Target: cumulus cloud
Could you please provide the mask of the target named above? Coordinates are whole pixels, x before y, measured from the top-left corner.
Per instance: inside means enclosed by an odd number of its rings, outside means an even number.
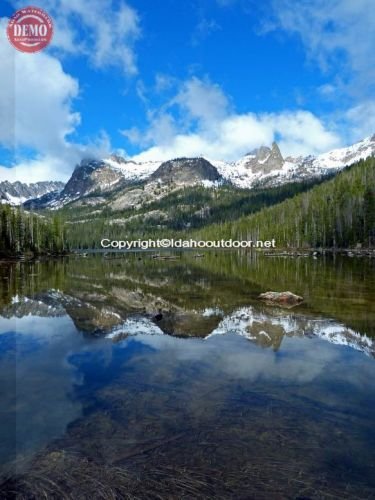
[[[77,80],[65,72],[60,62],[54,57],[45,52],[29,55],[14,50],[6,39],[5,32],[6,19],[1,19],[0,24],[0,67],[3,80],[0,96],[0,144],[15,154],[13,168],[0,166],[0,180],[19,180],[28,182],[46,180],[67,180],[74,166],[83,155],[106,151],[110,148],[108,137],[100,135],[96,143],[89,145],[74,144],[69,139],[70,134],[75,131],[80,122],[81,117],[73,108],[74,101],[79,94],[79,85]],[[17,156],[24,150],[28,151],[28,160]]]
[[[81,120],[80,114],[74,111],[74,102],[80,93],[79,82],[65,71],[58,57],[84,55],[96,69],[104,69],[115,66],[120,68],[126,76],[138,73],[134,45],[140,34],[139,18],[136,11],[123,1],[115,4],[110,0],[74,0],[40,0],[38,6],[43,8],[53,17],[55,27],[53,40],[49,50],[31,55],[17,52],[10,45],[5,36],[7,18],[0,19],[0,67],[2,78],[2,91],[0,95],[0,145],[13,153],[13,165],[0,166],[0,180],[31,182],[46,180],[67,180],[76,164],[84,156],[106,156],[111,148],[109,138],[102,132],[93,142],[85,145],[74,142],[71,138]],[[25,6],[22,0],[12,0],[14,8]]]
[[[29,183],[48,180],[64,181],[66,182],[69,178],[75,165],[83,158],[101,158],[107,156],[111,150],[110,142],[108,137],[103,131],[95,141],[87,145],[73,144],[65,143],[60,152],[47,152],[43,154],[39,154],[35,157],[31,159],[19,158],[16,164],[12,167],[0,166],[0,182],[4,180],[12,182],[18,181]]]
[[[212,83],[207,80],[203,80],[193,77],[183,83],[176,97],[172,99],[171,104],[176,104],[180,106],[185,115],[193,119],[197,119],[203,122],[203,124],[222,119],[228,112],[230,106],[228,98],[223,92],[219,85]]]
[[[330,118],[336,125],[345,143],[351,143],[374,133],[373,113],[366,111],[373,109],[375,88],[375,65],[371,63],[373,59],[373,41],[375,37],[375,17],[373,13],[373,0],[271,0],[259,8],[260,29],[259,33],[266,34],[272,31],[281,30],[300,39],[305,49],[308,61],[318,67],[328,79],[327,83],[317,88],[318,96],[336,106],[336,110]],[[251,0],[244,0],[239,3],[244,12],[254,12],[255,3]],[[216,0],[219,6],[231,5],[236,0]],[[358,111],[362,113],[359,124]]]
[[[38,6],[45,9],[53,17],[55,25],[55,33],[52,44],[52,48],[56,48],[65,53],[72,55],[86,55],[95,68],[106,68],[116,66],[121,68],[125,74],[133,75],[137,73],[136,55],[134,49],[134,44],[141,34],[138,12],[123,1],[116,5],[110,0],[39,0]],[[24,2],[20,0],[14,0],[13,4],[18,8],[24,6]]]
[[[279,143],[284,155],[317,154],[341,145],[339,137],[325,126],[321,120],[310,112],[305,110],[289,111],[281,111],[277,113],[236,113],[229,99],[218,85],[193,77],[182,84],[177,93],[158,111],[151,112],[148,130],[133,129],[122,132],[129,140],[145,149],[133,158],[139,161],[154,159],[164,160],[180,156],[195,156],[200,155],[214,159],[234,160],[245,154],[250,150],[261,145],[271,144],[275,139]]]

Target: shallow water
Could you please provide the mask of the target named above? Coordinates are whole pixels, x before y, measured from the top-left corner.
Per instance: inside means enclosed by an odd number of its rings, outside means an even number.
[[[11,491],[19,490],[19,498],[42,497],[63,498],[116,498],[375,498],[375,309],[374,261],[358,258],[271,258],[234,252],[208,253],[201,259],[188,252],[167,261],[154,260],[147,254],[131,254],[0,265],[0,361],[1,395],[0,459],[3,476],[0,496],[11,499]],[[303,304],[289,310],[260,303],[256,296],[267,290],[290,290],[306,298]]]

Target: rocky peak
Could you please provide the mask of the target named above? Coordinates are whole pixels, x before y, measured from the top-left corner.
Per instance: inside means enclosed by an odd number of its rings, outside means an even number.
[[[217,169],[208,160],[198,157],[200,158],[179,158],[167,161],[161,164],[159,168],[151,175],[150,180],[157,181],[164,183],[186,184],[187,185],[202,181],[210,181],[212,182],[221,180],[222,178]]]
[[[272,147],[262,146],[248,154],[248,158],[244,166],[249,169],[254,173],[258,173],[267,174],[275,170],[280,170],[284,164],[284,160],[282,156],[279,148],[276,142],[273,142]]]
[[[274,160],[283,162],[284,161],[282,155],[278,146],[276,142],[274,142],[272,143],[271,154],[271,158],[275,159]]]
[[[4,181],[0,183],[0,203],[8,203],[14,205],[19,205],[31,199],[38,198],[49,193],[59,193],[64,187],[64,183],[55,181],[45,181],[28,184],[17,181],[15,182]]]
[[[26,198],[25,206],[32,206],[36,208],[58,208],[91,195],[83,203],[102,203],[108,195],[126,190],[124,195],[129,205],[129,193],[128,188],[137,189],[137,203],[142,204],[145,200],[145,190],[139,189],[140,182],[144,187],[153,189],[156,183],[172,184],[176,187],[193,184],[211,186],[216,182],[225,180],[240,188],[265,187],[280,185],[287,182],[297,182],[333,174],[346,166],[375,154],[375,134],[351,146],[333,150],[317,156],[291,157],[283,158],[278,145],[274,142],[271,147],[263,146],[249,153],[236,162],[231,163],[212,159],[208,161],[203,158],[178,158],[163,162],[157,161],[149,161],[137,162],[114,155],[102,160],[86,159],[76,166],[71,178],[61,194],[62,184],[49,182],[32,185],[4,182],[0,184],[0,202],[16,204],[23,203]],[[33,186],[42,187],[48,191],[43,195],[39,189],[32,196],[22,190]],[[160,195],[169,191],[165,185]],[[129,206],[135,204],[133,198]]]
[[[270,148],[265,146],[260,146],[256,151],[255,156],[258,161],[264,161],[268,158],[271,153],[271,149]]]
[[[85,159],[78,165],[77,165],[72,175],[61,194],[64,197],[73,197],[84,196],[94,192],[106,192],[113,189],[113,186],[123,180],[123,176],[121,172],[114,169],[107,165],[104,161]]]
[[[122,164],[130,163],[129,162],[129,160],[127,160],[123,157],[119,155],[115,154],[111,154],[109,157],[109,161],[110,160],[121,165]],[[131,163],[135,163],[133,162],[131,161]]]

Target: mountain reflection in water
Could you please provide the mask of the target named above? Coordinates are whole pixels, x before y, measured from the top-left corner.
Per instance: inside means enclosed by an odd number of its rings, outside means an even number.
[[[0,453],[3,475],[0,496],[6,498],[16,489],[20,498],[63,496],[70,498],[215,498],[369,498],[375,495],[375,415],[374,312],[371,307],[374,297],[373,261],[347,259],[288,261],[232,253],[208,254],[198,262],[185,253],[177,262],[152,262],[148,257],[129,256],[109,262],[99,257],[0,266],[1,291],[0,344],[0,365],[2,404],[0,436],[3,445]],[[305,303],[289,311],[259,303],[257,297],[261,291],[289,289],[305,297]]]

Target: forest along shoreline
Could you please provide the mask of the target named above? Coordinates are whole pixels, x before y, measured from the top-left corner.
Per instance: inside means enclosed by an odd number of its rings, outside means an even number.
[[[275,239],[277,247],[274,251],[261,249],[265,255],[298,256],[344,253],[350,256],[366,256],[373,257],[375,249],[375,158],[371,157],[347,167],[328,180],[320,180],[318,184],[305,186],[305,191],[296,182],[280,196],[275,195],[280,188],[252,190],[240,194],[244,198],[238,199],[238,188],[231,186],[208,188],[196,186],[187,191],[183,188],[174,190],[170,199],[163,199],[153,203],[151,213],[162,213],[166,216],[158,222],[147,218],[150,208],[147,203],[128,211],[111,211],[107,200],[101,204],[92,219],[87,212],[83,220],[82,208],[73,204],[57,210],[27,211],[23,206],[15,207],[8,204],[0,204],[0,258],[21,260],[44,256],[52,258],[72,254],[77,248],[83,254],[99,248],[101,239],[124,234],[128,240],[144,239],[146,234],[150,239],[183,237],[203,241],[222,239],[231,239],[253,241]],[[175,206],[188,207],[188,211],[177,215]],[[255,195],[260,197],[254,208],[252,201]],[[96,200],[88,197],[87,202]]]
[[[35,254],[31,252],[15,254],[0,254],[0,263],[10,263],[55,260],[69,257],[82,258],[86,258],[92,255],[102,255],[105,257],[110,254],[113,255],[140,254],[151,255],[150,258],[156,258],[160,256],[154,254],[155,249],[140,249],[114,250],[91,248],[86,249],[69,250],[65,250],[59,253],[46,253]],[[273,250],[267,249],[240,249],[241,253],[251,253],[255,252],[266,257],[287,257],[291,258],[306,257],[319,258],[317,257],[340,255],[351,257],[360,257],[375,258],[375,248],[363,248],[358,246],[354,248],[277,248]],[[161,254],[176,253],[192,253],[195,249],[188,249],[172,248],[164,249],[160,248],[157,252]],[[215,252],[233,252],[233,249],[215,249]],[[213,251],[205,248],[204,253]],[[199,257],[205,257],[203,252]]]

